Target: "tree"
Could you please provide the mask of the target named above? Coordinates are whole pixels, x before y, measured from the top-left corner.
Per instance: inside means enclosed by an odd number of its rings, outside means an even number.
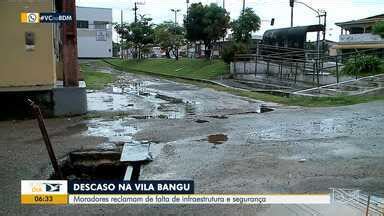
[[[126,40],[126,43],[132,42],[134,46],[135,50],[134,55],[132,55],[136,58],[140,58],[142,57],[142,53],[141,52],[143,48],[154,42],[154,35],[153,24],[151,23],[152,19],[144,16],[140,16],[139,21],[128,24],[127,23],[121,24],[116,25],[115,28],[117,32],[121,37],[124,40]]]
[[[347,60],[342,70],[343,73],[350,75],[359,75],[376,74],[381,72],[382,70],[382,62],[380,58],[374,55],[359,54],[355,57],[352,57]]]
[[[248,48],[246,45],[246,44],[238,42],[230,42],[232,43],[228,46],[224,47],[222,55],[222,58],[225,63],[230,64],[234,59],[235,55],[240,54],[245,54],[248,52]]]
[[[178,51],[180,47],[181,46],[185,44],[184,32],[184,28],[170,21],[166,21],[156,26],[155,31],[154,29],[155,35],[155,43],[159,45],[161,49],[165,50],[167,59],[168,58],[170,58],[170,54],[172,51],[177,61],[179,57],[179,53]]]
[[[184,20],[184,24],[186,31],[186,38],[190,41],[194,42],[199,41],[203,41],[205,48],[205,54],[206,58],[210,58],[213,45],[216,41],[225,36],[226,32],[229,27],[229,23],[230,19],[229,14],[226,10],[216,4],[204,5],[200,3],[193,3],[188,9],[188,16]]]
[[[373,33],[377,34],[384,38],[384,21],[382,21],[377,23],[376,23],[373,28]]]
[[[233,32],[233,36],[236,42],[249,42],[252,38],[252,32],[256,31],[260,29],[260,19],[251,8],[246,8],[239,17],[239,18],[231,23],[231,25]]]

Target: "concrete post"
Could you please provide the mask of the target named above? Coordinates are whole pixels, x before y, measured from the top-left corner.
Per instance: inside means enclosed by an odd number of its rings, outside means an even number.
[[[64,86],[71,87],[69,86],[75,87],[79,86],[79,67],[77,57],[78,59],[77,43],[76,8],[75,0],[67,0],[63,2],[63,12],[71,13],[73,19],[71,23],[66,24],[66,23],[62,24],[62,34],[63,52]]]

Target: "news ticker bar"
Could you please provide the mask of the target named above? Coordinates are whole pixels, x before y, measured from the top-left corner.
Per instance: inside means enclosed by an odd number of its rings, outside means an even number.
[[[70,181],[40,180],[21,180],[21,203],[24,204],[331,204],[331,194],[302,194],[298,195],[292,194],[200,194],[194,194],[194,185],[193,181],[98,181]]]
[[[229,195],[231,194],[205,194],[167,195],[145,195],[142,194],[138,195],[69,195],[68,204],[195,204],[245,204],[249,205],[254,204],[330,204],[330,194],[318,195],[277,195],[237,194]]]
[[[71,13],[59,13],[47,12],[41,13],[27,12],[23,12],[21,13],[20,14],[20,19],[21,23],[29,23],[33,24],[40,23],[65,23],[72,22],[73,18]]]
[[[168,194],[163,195],[159,194],[90,194],[68,195],[46,195],[22,195],[21,200],[22,204],[36,204],[40,205],[49,204],[126,204],[187,204],[243,204],[247,205],[268,204],[330,204],[331,198],[329,194],[309,195],[269,195],[247,194],[235,194],[231,195],[227,194]]]

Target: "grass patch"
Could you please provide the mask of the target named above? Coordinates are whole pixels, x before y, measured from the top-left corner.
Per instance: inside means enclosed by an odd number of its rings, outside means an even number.
[[[225,75],[229,73],[229,66],[221,60],[190,59],[182,58],[177,61],[172,59],[147,59],[138,61],[136,60],[129,60],[123,61],[119,59],[112,59],[104,60],[111,63],[126,71],[132,72],[137,71],[142,71],[159,74],[160,75],[169,75],[173,76],[190,78],[199,79],[214,79],[221,75]]]
[[[91,67],[88,63],[80,63],[81,72],[82,72],[85,83],[86,81],[87,89],[99,90],[104,88],[110,83],[114,82],[116,79],[116,75],[107,73],[99,72],[95,68]],[[99,62],[95,65],[100,65],[105,64],[104,62]]]

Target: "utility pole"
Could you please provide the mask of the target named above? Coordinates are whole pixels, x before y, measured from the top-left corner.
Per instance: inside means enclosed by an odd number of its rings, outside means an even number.
[[[145,5],[145,2],[139,2],[135,1],[134,4],[134,8],[132,10],[134,11],[135,23],[138,21],[137,14],[138,9],[137,5]]]
[[[120,56],[123,60],[123,38],[121,34],[120,37]],[[120,23],[122,28],[123,22],[123,10],[121,10],[121,18]]]
[[[137,14],[138,6],[137,8],[137,3],[135,0],[134,5],[134,9],[133,7],[134,13],[134,23],[137,23]],[[140,56],[138,56],[138,48],[136,44],[135,46],[135,50],[134,59],[135,57],[140,59]]]
[[[123,22],[123,10],[121,10],[121,18],[120,23],[122,26]]]
[[[63,12],[72,13],[72,17],[74,21],[62,25],[62,32],[63,54],[63,62],[64,86],[68,87],[75,87],[79,86],[79,73],[77,41],[77,26],[75,21],[76,19],[76,0],[68,0],[66,1],[62,1]]]
[[[220,55],[221,55],[224,48],[225,39],[226,35],[226,32],[223,37],[222,43],[221,46]],[[223,0],[223,8],[225,11],[225,0]],[[243,11],[244,13],[244,8]]]
[[[245,0],[243,0],[243,14],[245,11]]]
[[[137,13],[138,9],[137,5],[140,4],[138,5],[143,5],[146,3],[140,2],[136,2],[135,0],[134,4],[134,8],[132,9],[134,12],[134,22],[136,23],[138,22]],[[135,54],[137,57],[137,52],[138,48],[136,44],[135,49]],[[140,59],[140,56],[139,57]]]
[[[327,24],[326,26],[327,18],[327,13],[325,10],[323,14],[324,18],[324,23],[323,38],[323,48],[325,51],[326,39],[326,30]]]
[[[137,13],[138,7],[137,6],[137,2],[134,2],[134,9],[133,7],[134,13],[134,18],[136,24],[137,22]]]
[[[187,18],[189,14],[189,2],[191,1],[187,0],[186,1],[187,6],[187,10],[186,14],[187,12]]]
[[[293,17],[294,9],[293,11],[294,5],[294,0],[290,0],[291,14],[291,29],[293,26]]]
[[[187,8],[187,12],[185,13],[187,13],[186,17],[186,21],[188,25],[189,10],[189,0],[186,0]],[[189,56],[189,41],[188,40],[186,41],[187,45],[186,50],[187,48],[186,55],[187,59]]]

